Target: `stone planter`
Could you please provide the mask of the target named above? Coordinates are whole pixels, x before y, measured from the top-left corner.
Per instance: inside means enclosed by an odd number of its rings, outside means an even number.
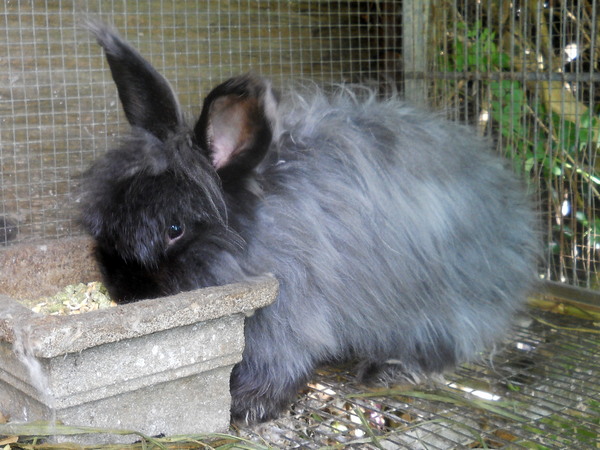
[[[12,271],[10,283],[0,278],[0,288],[6,288],[9,295],[0,295],[0,411],[12,421],[56,420],[65,424],[136,430],[147,435],[167,435],[225,431],[229,424],[229,375],[234,364],[240,361],[244,343],[243,332],[244,317],[256,309],[271,303],[277,294],[278,284],[272,277],[263,277],[253,282],[208,288],[72,316],[45,316],[34,313],[14,300],[16,290],[7,288],[20,273]],[[135,435],[121,436],[89,434],[65,439],[83,442],[124,442],[137,440]],[[53,261],[62,254],[59,248],[39,248],[44,255],[36,255],[35,248],[26,248],[23,253],[36,261],[50,254]],[[16,254],[12,267],[20,265],[19,250],[14,247],[0,252],[0,267]],[[69,259],[73,244],[86,249],[88,244],[79,241],[65,244],[63,258]],[[94,276],[93,263],[91,270],[77,276]],[[69,284],[91,279],[69,279]],[[25,262],[24,272],[32,267]]]

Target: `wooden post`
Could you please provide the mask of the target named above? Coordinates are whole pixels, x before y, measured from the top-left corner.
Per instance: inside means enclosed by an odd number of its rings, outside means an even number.
[[[426,105],[428,102],[428,90],[429,80],[425,78],[428,68],[428,51],[430,8],[431,0],[404,0],[402,13],[403,17],[403,58],[405,78],[404,82],[405,94],[405,98],[410,102],[419,105]]]

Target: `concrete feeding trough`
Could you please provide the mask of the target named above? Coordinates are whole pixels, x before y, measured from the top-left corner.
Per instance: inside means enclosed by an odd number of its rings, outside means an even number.
[[[100,279],[91,256],[91,244],[82,238],[43,246],[21,245],[0,250],[0,411],[13,422],[43,420],[72,425],[134,430],[151,436],[161,434],[170,435],[225,431],[229,424],[229,377],[233,365],[240,361],[244,344],[243,327],[245,316],[275,300],[278,288],[276,279],[266,276],[251,282],[197,290],[163,298],[143,301],[76,315],[48,316],[36,314],[14,299],[54,294],[64,285]],[[84,442],[130,442],[139,438],[134,435],[125,436],[88,434],[72,437],[54,439]]]

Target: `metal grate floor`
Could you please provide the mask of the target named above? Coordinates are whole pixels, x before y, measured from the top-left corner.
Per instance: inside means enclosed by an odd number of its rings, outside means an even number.
[[[511,337],[489,357],[477,363],[465,365],[442,380],[428,382],[426,386],[397,386],[390,389],[373,390],[355,383],[351,370],[329,368],[321,370],[287,415],[277,420],[250,428],[236,430],[239,434],[260,443],[279,448],[397,448],[420,449],[493,448],[575,449],[600,448],[600,327],[593,322],[545,312],[535,309],[515,326]]]

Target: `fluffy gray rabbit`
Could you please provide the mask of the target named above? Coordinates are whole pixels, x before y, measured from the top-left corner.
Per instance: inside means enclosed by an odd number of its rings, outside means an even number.
[[[99,158],[84,177],[82,221],[97,243],[97,255],[109,292],[118,301],[129,302],[202,287],[239,281],[271,271],[281,283],[277,301],[246,320],[244,360],[235,367],[231,378],[232,418],[253,421],[270,420],[286,407],[319,364],[352,360],[360,361],[360,375],[377,379],[416,379],[444,371],[459,362],[472,359],[508,330],[511,317],[535,282],[536,252],[535,214],[521,183],[489,149],[489,144],[464,127],[408,106],[397,99],[379,100],[370,88],[339,88],[328,94],[315,87],[276,94],[268,81],[250,74],[230,79],[209,92],[195,128],[188,127],[171,86],[138,52],[108,27],[97,23],[88,25],[106,54],[132,134],[120,146]]]

